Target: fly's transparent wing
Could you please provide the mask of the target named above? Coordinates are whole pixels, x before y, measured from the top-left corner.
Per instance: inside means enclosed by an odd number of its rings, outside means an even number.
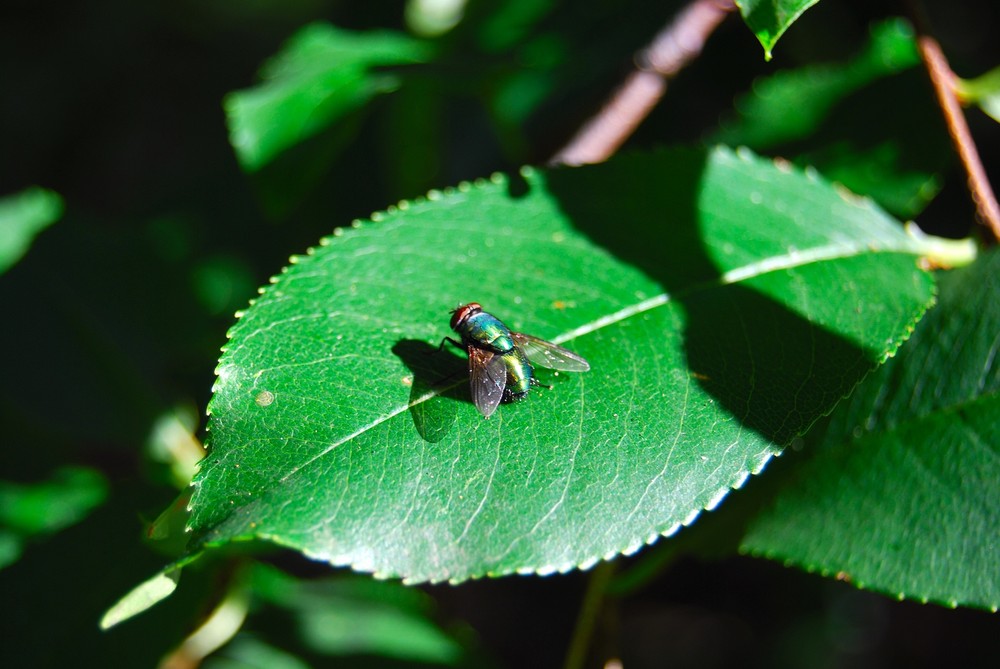
[[[502,356],[471,346],[468,349],[471,397],[476,408],[487,418],[495,411],[502,398],[507,378],[506,367]]]
[[[555,370],[573,372],[584,372],[589,371],[590,365],[584,358],[566,349],[541,339],[526,334],[513,332],[512,335],[516,343],[531,363]]]

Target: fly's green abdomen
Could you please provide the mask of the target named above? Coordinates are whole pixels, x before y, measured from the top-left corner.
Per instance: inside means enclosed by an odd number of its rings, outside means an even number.
[[[520,350],[516,348],[503,356],[507,374],[507,381],[503,398],[504,402],[518,401],[524,398],[530,389],[533,376],[533,368]]]

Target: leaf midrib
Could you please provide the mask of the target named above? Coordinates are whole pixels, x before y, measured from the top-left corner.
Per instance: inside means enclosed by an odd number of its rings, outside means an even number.
[[[855,257],[864,253],[899,253],[912,252],[905,244],[873,250],[871,243],[859,243],[855,245],[829,245],[801,251],[795,250],[782,256],[774,256],[730,270],[713,280],[696,283],[686,289],[675,292],[673,298],[688,296],[701,291],[733,284],[775,272],[803,266],[811,263]],[[294,467],[276,481],[276,487],[310,465],[351,440],[408,410],[461,385],[464,379],[433,389],[361,427],[312,456],[304,462]],[[601,329],[664,305],[671,301],[671,295],[664,292],[613,313],[590,322],[553,338],[553,343],[560,344]]]

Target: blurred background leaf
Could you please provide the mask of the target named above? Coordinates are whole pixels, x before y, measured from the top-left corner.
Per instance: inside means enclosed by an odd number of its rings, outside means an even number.
[[[913,68],[920,63],[911,26],[900,18],[873,26],[870,42],[861,54],[843,63],[811,66],[789,71],[783,71],[755,82],[751,91],[736,100],[736,113],[711,138],[730,145],[744,145],[759,151],[793,160],[796,164],[816,166],[828,179],[841,183],[853,192],[866,194],[895,215],[906,218],[918,215],[940,189],[940,173],[950,164],[951,144],[924,72]]]
[[[300,581],[265,565],[256,565],[252,575],[253,590],[269,610],[260,612],[262,619],[276,615],[287,618],[294,625],[296,644],[313,654],[348,657],[378,656],[404,662],[443,666],[469,666],[469,661],[476,657],[474,636],[470,630],[460,625],[445,629],[435,619],[440,615],[432,598],[425,593],[396,583],[357,577]],[[256,631],[252,619],[247,634],[266,634],[266,627]]]
[[[0,274],[4,273],[26,253],[36,235],[61,217],[63,206],[62,199],[55,193],[39,188],[32,188],[17,194],[0,198]]]
[[[107,483],[99,473],[91,469],[75,467],[66,467],[57,470],[49,481],[26,485],[0,480],[0,567],[7,566],[18,559],[23,549],[23,542],[33,536],[53,533],[80,521],[93,509],[103,503],[108,493]]]
[[[966,79],[956,78],[957,93],[968,102],[978,104],[982,110],[996,121],[1000,122],[1000,67],[997,67],[974,79]]]
[[[242,165],[247,171],[257,171],[281,152],[335,124],[346,114],[361,107],[376,95],[390,92],[400,85],[399,76],[377,68],[426,61],[429,55],[427,46],[402,34],[386,32],[351,33],[328,24],[314,23],[298,31],[279,52],[262,66],[258,77],[263,81],[254,88],[232,93],[225,100],[231,142]]]

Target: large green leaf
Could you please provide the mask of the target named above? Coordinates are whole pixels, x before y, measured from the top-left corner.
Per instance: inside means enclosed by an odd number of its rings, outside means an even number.
[[[224,100],[231,142],[244,169],[256,172],[282,152],[325,129],[349,112],[361,107],[376,95],[393,90],[399,86],[399,75],[377,70],[379,66],[398,65],[424,61],[428,54],[427,45],[404,35],[388,32],[353,33],[317,22],[300,30],[279,53],[261,68],[262,83],[253,88],[232,93]]]
[[[542,172],[527,168],[520,179],[495,178],[409,202],[331,237],[290,265],[238,320],[222,358],[210,411],[210,451],[195,482],[190,525],[197,546],[255,537],[295,548],[316,559],[413,581],[566,570],[639,549],[711,508],[834,404],[901,342],[932,299],[932,279],[917,267],[912,240],[869,202],[848,196],[816,178],[754,157],[721,149],[672,151],[620,158],[604,165]],[[463,357],[436,348],[447,331],[448,308],[476,299],[515,329],[564,343],[591,361],[591,373],[541,377],[555,385],[483,420],[468,399]]]
[[[818,0],[736,0],[736,4],[739,8],[745,21],[757,37],[765,51],[765,58],[770,61],[773,47],[784,32],[808,9],[818,2]]]
[[[940,304],[921,322],[910,341],[836,410],[825,430],[809,435],[816,452],[781,489],[771,506],[750,524],[742,549],[826,573],[836,573],[860,586],[903,597],[996,609],[1000,604],[1000,493],[1000,363],[1000,254],[993,252],[972,266],[945,274],[940,280]]]

